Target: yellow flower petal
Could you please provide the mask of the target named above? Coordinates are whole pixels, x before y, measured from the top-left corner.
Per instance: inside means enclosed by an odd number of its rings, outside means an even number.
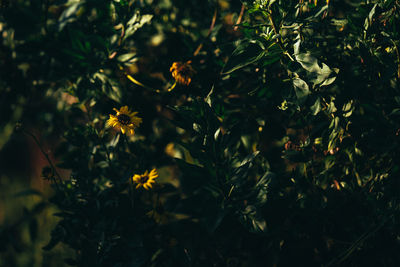
[[[119,109],[113,108],[113,109],[116,113],[116,115],[109,114],[109,118],[106,122],[106,126],[115,128],[117,130],[121,130],[122,134],[124,134],[133,135],[135,132],[135,128],[139,126],[142,121],[142,119],[136,116],[135,115],[139,112],[131,112],[128,107],[129,106],[124,106]]]
[[[192,78],[196,72],[195,71],[190,64],[191,64],[191,61],[188,61],[184,63],[182,62],[174,62],[170,68],[170,71],[173,77],[176,81],[177,83],[182,84],[187,86],[191,83]]]
[[[156,169],[154,169],[149,172],[147,169],[143,174],[134,174],[132,178],[133,182],[137,183],[136,188],[137,189],[140,187],[142,187],[147,190],[151,189],[155,181],[154,179],[159,176],[158,175]]]

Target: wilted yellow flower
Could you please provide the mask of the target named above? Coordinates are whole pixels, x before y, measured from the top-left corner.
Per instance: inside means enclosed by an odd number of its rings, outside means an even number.
[[[189,85],[195,73],[195,71],[190,64],[191,64],[191,61],[188,61],[184,63],[182,62],[174,62],[170,68],[170,71],[173,77],[176,81],[177,83],[185,85]]]
[[[122,106],[118,111],[115,107],[113,110],[118,114],[114,115],[110,114],[110,118],[106,121],[107,126],[112,127],[118,130],[121,130],[122,134],[128,133],[126,134],[131,135],[135,133],[134,129],[139,126],[142,121],[143,120],[139,117],[135,116],[138,112],[131,112],[127,106]]]
[[[149,190],[155,182],[155,178],[159,177],[158,176],[156,169],[154,169],[150,171],[150,174],[148,171],[144,171],[146,172],[142,174],[135,174],[132,178],[133,182],[137,183],[136,188],[137,189],[141,187],[146,188],[144,189]]]

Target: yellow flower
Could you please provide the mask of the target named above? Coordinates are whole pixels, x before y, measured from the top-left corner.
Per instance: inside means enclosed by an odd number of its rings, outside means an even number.
[[[191,64],[191,61],[188,61],[184,63],[182,62],[174,62],[170,68],[170,71],[173,77],[176,81],[177,83],[185,85],[189,85],[195,73],[195,71],[190,64]]]
[[[106,124],[108,127],[112,127],[118,130],[121,130],[122,134],[128,133],[126,134],[131,135],[135,133],[134,129],[139,126],[142,121],[143,120],[139,117],[135,116],[138,112],[131,112],[127,106],[122,106],[119,111],[116,108],[112,109],[118,114],[114,115],[108,115],[111,117],[107,120]]]
[[[155,182],[155,178],[159,177],[158,176],[156,169],[154,169],[150,171],[150,174],[148,171],[144,171],[146,172],[142,174],[135,174],[132,178],[133,182],[137,183],[136,189],[140,188],[141,187],[145,188],[147,190],[151,188]]]

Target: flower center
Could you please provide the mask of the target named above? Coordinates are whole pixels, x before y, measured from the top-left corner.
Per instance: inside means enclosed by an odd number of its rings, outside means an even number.
[[[178,70],[179,75],[186,76],[186,77],[189,76],[190,78],[191,74],[192,76],[193,70],[189,64],[186,63],[182,65],[178,68],[177,72]]]
[[[149,178],[148,175],[143,175],[145,176],[141,176],[139,180],[139,182],[143,184],[147,182]]]
[[[179,75],[180,75],[186,78],[186,77],[190,77],[191,75],[190,69],[186,68],[182,68],[179,73]]]
[[[125,125],[131,124],[130,123],[131,121],[130,116],[129,116],[125,114],[121,114],[117,116],[118,121],[122,124]]]

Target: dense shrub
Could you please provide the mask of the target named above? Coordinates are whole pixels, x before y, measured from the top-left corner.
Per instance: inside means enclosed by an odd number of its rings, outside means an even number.
[[[53,231],[46,251],[61,241],[77,253],[67,263],[85,266],[398,266],[400,243],[399,215],[400,67],[399,41],[400,1],[235,1],[126,0],[46,1],[3,1],[1,20],[1,113],[9,115],[1,118],[0,125],[7,129],[18,121],[18,132],[30,135],[29,127],[40,127],[43,135],[57,136],[61,139],[56,156],[60,159],[56,166],[50,159],[43,175],[53,183],[54,196],[49,200],[59,208],[60,221]],[[72,171],[68,178],[58,174],[61,168]]]

